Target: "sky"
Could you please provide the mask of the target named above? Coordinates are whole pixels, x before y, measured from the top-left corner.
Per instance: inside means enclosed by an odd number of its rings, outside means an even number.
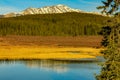
[[[79,9],[85,11],[92,12],[96,11],[94,12],[98,12],[100,11],[96,9],[96,7],[102,5],[101,2],[101,0],[0,0],[0,14],[5,14],[11,12],[19,12],[25,9],[30,7],[39,8],[46,6],[50,6],[59,4],[63,4],[72,8]]]

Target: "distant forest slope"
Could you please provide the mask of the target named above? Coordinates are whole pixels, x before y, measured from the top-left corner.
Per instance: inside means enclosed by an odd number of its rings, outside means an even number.
[[[0,21],[0,35],[4,36],[9,35],[25,35],[29,36],[30,35],[35,36],[33,35],[40,36],[75,36],[94,35],[98,35],[98,33],[103,25],[104,25],[104,22],[109,18],[107,17],[106,17],[98,15],[83,13],[65,13],[61,14],[47,14],[31,15],[22,16],[11,18],[1,18]]]

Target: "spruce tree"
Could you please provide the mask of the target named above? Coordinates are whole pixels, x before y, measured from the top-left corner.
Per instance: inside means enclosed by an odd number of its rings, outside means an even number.
[[[101,34],[102,34],[104,38],[102,42],[102,45],[107,48],[103,51],[102,50],[102,54],[104,54],[104,59],[105,57],[106,61],[102,66],[102,69],[101,74],[96,76],[96,79],[99,80],[120,80],[120,67],[119,69],[120,65],[120,15],[118,14],[116,14],[116,12],[119,8],[120,2],[120,0],[108,0],[106,1],[102,1],[104,5],[105,6],[101,6],[97,8],[99,9],[103,9],[103,11],[102,12],[107,14],[108,15],[112,15],[114,14],[110,20],[108,20],[106,26],[104,27],[103,28],[101,32]]]

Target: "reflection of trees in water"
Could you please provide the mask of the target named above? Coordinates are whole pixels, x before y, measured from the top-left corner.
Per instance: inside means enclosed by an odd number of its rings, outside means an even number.
[[[97,64],[99,63],[92,62],[94,63],[90,62],[84,62],[69,60],[64,60],[66,61],[62,60],[61,61],[59,60],[33,60],[31,61],[24,61],[24,62],[28,67],[33,68],[38,68],[46,70],[50,71],[48,70],[50,70],[54,71],[58,73],[63,73],[69,71],[69,69],[82,69],[91,70],[98,69],[99,68]]]
[[[2,60],[1,62],[0,60],[0,64],[16,64],[16,60]]]
[[[63,73],[68,71],[68,69],[65,65],[69,64],[66,62],[57,61],[47,60],[36,60],[34,61],[25,61],[25,64],[31,68],[37,68],[35,67],[46,70],[49,70],[47,71],[52,70],[58,73]],[[61,65],[62,63],[62,67]]]
[[[58,73],[63,73],[68,71],[68,67],[66,65],[70,63],[66,61],[61,61],[47,60],[19,60],[21,61],[17,60],[19,61],[15,60],[8,60],[6,61],[0,61],[0,64],[5,64],[9,65],[18,64],[24,64],[30,68],[38,68],[42,69],[47,70],[47,71],[52,70]]]
[[[50,70],[58,73],[62,73],[67,72],[71,69],[85,69],[89,71],[90,70],[95,70],[99,68],[97,64],[99,63],[93,62],[82,62],[84,61],[80,62],[82,61],[67,60],[29,60],[15,61],[17,60],[13,61],[14,60],[10,61],[0,61],[0,64],[5,64],[9,65],[10,63],[10,65],[17,64],[21,64],[25,65],[30,68],[38,68],[42,70],[50,71]]]

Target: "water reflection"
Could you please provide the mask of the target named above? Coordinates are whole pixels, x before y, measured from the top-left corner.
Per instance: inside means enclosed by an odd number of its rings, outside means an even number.
[[[16,64],[17,63],[26,65],[28,68],[38,68],[43,69],[47,71],[52,70],[58,73],[63,73],[69,71],[69,69],[75,68],[73,69],[81,68],[90,69],[94,69],[98,68],[97,62],[92,63],[94,62],[85,62],[81,61],[83,62],[76,61],[72,61],[66,60],[67,61],[53,60],[20,60],[22,61],[13,60],[11,61],[0,61],[0,64],[4,64],[5,66],[5,64],[10,65]],[[91,65],[93,64],[96,66]]]
[[[25,61],[25,64],[30,68],[38,68],[42,69],[47,70],[47,71],[52,70],[58,73],[63,73],[68,71],[68,68],[66,66],[68,63],[69,62],[59,61],[45,60],[38,60],[34,61]],[[62,66],[61,67],[61,65],[62,65]]]
[[[15,72],[11,72],[10,75],[13,76],[12,74],[18,74],[22,73],[22,76],[24,72],[24,76],[22,80],[26,80],[30,77],[32,77],[28,74],[30,74],[34,75],[35,78],[33,79],[28,79],[31,80],[39,80],[39,79],[43,80],[95,80],[94,75],[95,73],[99,73],[100,69],[100,66],[96,65],[99,63],[95,62],[82,62],[82,63],[78,61],[67,61],[51,60],[24,60],[26,61],[22,60],[24,61],[0,61],[0,70],[2,69],[5,73],[6,71],[5,75],[6,74],[10,73],[5,70],[9,69],[13,71],[14,71],[14,69],[18,70]],[[8,80],[3,77],[2,80]],[[47,79],[44,77],[42,76],[45,76],[49,79]],[[2,76],[0,74],[0,80]],[[35,79],[37,76],[39,78],[37,79]],[[17,79],[13,79],[11,80],[15,80]],[[7,67],[10,66],[10,68]],[[19,79],[19,74],[18,77]],[[42,77],[44,78],[41,78]],[[64,79],[63,78],[64,76]]]

